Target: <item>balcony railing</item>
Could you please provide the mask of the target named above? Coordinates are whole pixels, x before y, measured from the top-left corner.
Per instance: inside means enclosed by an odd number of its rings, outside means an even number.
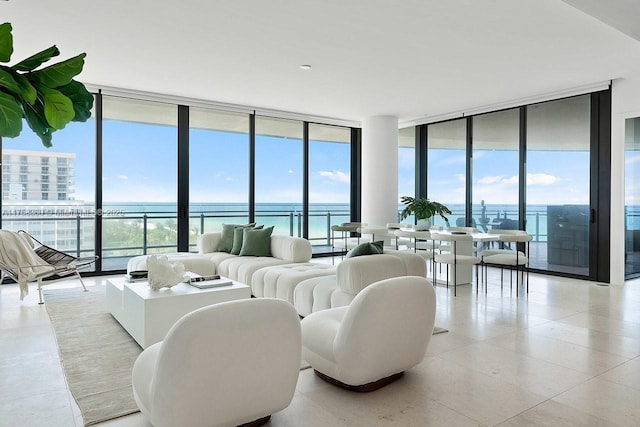
[[[102,259],[104,264],[110,260],[125,259],[138,255],[177,251],[176,229],[177,221],[175,212],[136,212],[132,211],[118,216],[102,216],[103,238]],[[95,217],[78,215],[69,217],[45,216],[3,217],[3,227],[12,230],[24,229],[45,243],[78,256],[85,256],[94,254]],[[189,218],[190,226],[190,250],[195,251],[198,234],[219,230],[222,223],[240,223],[248,221],[247,211],[208,211],[192,213]],[[331,226],[349,221],[349,211],[346,209],[310,210],[309,219],[309,239],[313,245],[331,245]],[[304,216],[300,211],[256,211],[256,220],[267,225],[274,225],[276,234],[281,234],[285,230],[288,235],[302,237]],[[547,219],[546,209],[527,214],[527,229],[534,237],[534,242],[546,242],[547,235],[546,228]],[[517,210],[486,212],[490,218],[513,219],[517,218]],[[449,218],[449,223],[454,226],[458,218],[464,218],[464,212],[455,210]],[[404,221],[411,222],[411,217]]]

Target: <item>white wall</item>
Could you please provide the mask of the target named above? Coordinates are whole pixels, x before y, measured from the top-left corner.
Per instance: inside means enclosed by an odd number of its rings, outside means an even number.
[[[625,118],[640,116],[640,71],[624,78],[614,80],[612,86],[612,127],[611,131],[612,157],[612,169],[611,222],[611,251],[610,255],[611,269],[610,284],[620,285],[624,283],[624,246],[625,242],[624,229],[624,175],[624,134]]]

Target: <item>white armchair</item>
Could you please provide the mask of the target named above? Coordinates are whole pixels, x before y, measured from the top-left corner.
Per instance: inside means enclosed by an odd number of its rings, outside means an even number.
[[[179,426],[183,427],[240,425],[251,422],[254,426],[266,422],[271,414],[287,407],[292,400],[300,369],[301,334],[299,318],[292,305],[281,300],[263,298],[227,302],[205,307],[187,314],[172,327],[163,341],[149,347],[141,353],[134,365],[132,374],[134,397],[144,416],[156,427]]]
[[[407,276],[383,280],[370,285],[363,289],[348,306],[314,312],[302,320],[302,349],[304,358],[313,368],[318,376],[331,383],[350,390],[364,392],[376,390],[401,377],[404,371],[422,362],[431,338],[435,320],[436,296],[430,281],[423,277]]]

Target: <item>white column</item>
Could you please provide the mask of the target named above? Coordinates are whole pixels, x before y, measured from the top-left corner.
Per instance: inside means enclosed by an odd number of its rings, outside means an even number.
[[[363,120],[362,135],[362,221],[372,226],[377,226],[392,222],[397,222],[398,188],[398,119],[394,116],[374,116]]]

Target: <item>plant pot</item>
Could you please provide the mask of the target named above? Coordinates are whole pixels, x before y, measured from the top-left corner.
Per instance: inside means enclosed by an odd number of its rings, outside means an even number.
[[[418,219],[417,222],[415,229],[419,231],[427,231],[431,228],[431,223],[430,219]]]

